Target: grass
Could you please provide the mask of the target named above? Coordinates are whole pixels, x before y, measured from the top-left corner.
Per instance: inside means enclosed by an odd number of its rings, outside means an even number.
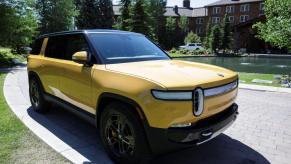
[[[5,101],[5,99],[2,91],[4,80],[6,74],[0,73],[0,123],[0,163],[70,163],[66,159],[56,152],[42,141],[36,136],[27,128],[23,125],[19,119],[15,116],[9,108]]]
[[[22,62],[26,61],[26,57],[25,59],[24,55],[20,55],[14,54],[10,51],[12,50],[8,48],[1,48],[0,46],[0,63],[1,63],[0,67],[10,67],[15,65],[15,62],[14,64],[13,59],[17,59]]]
[[[260,85],[267,86],[282,87],[278,80],[274,78],[275,74],[266,74],[250,73],[246,73],[240,72],[239,75],[240,81],[241,83],[250,84]],[[258,83],[253,83],[252,81],[253,79],[268,80],[273,82],[272,84]]]

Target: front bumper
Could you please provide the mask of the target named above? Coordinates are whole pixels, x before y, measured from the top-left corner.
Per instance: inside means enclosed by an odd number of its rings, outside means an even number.
[[[220,134],[225,130],[235,121],[238,114],[238,104],[232,104],[231,106],[223,111],[205,119],[199,121],[186,128],[167,128],[169,129],[151,128],[151,126],[148,130],[148,136],[150,144],[154,153],[157,154],[170,151],[181,148],[184,148],[189,146],[198,145],[208,141],[212,139]]]

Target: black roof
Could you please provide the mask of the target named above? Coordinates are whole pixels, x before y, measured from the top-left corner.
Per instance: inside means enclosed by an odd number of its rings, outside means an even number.
[[[48,37],[60,35],[68,35],[72,34],[85,33],[115,33],[132,34],[139,34],[137,33],[126,31],[117,30],[103,29],[87,29],[85,30],[81,30],[65,31],[57,32],[45,34],[39,36],[39,38]]]

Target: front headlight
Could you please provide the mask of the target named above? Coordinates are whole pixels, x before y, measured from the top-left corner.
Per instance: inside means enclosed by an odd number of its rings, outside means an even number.
[[[176,100],[180,101],[184,100],[185,101],[192,100],[193,92],[189,91],[164,91],[152,90],[152,94],[156,99],[165,100],[172,100],[172,101]]]

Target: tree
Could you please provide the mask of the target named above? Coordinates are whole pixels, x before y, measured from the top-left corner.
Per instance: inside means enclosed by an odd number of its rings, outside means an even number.
[[[196,34],[191,31],[192,32],[188,33],[189,34],[185,37],[184,42],[185,44],[192,43],[200,43],[201,41],[200,37]]]
[[[74,2],[74,0],[37,0],[37,4],[39,12],[40,18],[40,27],[39,29],[41,34],[53,32],[71,30],[74,28],[73,25],[73,19],[77,14],[76,8]]]
[[[217,50],[221,48],[221,44],[222,38],[221,40],[222,35],[220,34],[222,34],[221,29],[219,25],[215,25],[212,27],[211,34],[211,48],[216,54],[217,52]]]
[[[120,10],[121,11],[120,24],[120,29],[125,30],[129,30],[130,22],[130,14],[131,0],[122,0],[120,1],[122,6]]]
[[[98,6],[99,8],[98,13],[99,13],[98,17],[100,18],[99,21],[100,19],[99,25],[101,25],[97,28],[107,29],[111,29],[113,25],[114,21],[114,15],[112,3],[112,0],[99,0]]]
[[[35,7],[35,1],[33,0],[25,0],[21,1],[15,0],[7,0],[5,1],[1,1],[0,4],[0,20],[1,24],[0,29],[0,45],[2,46],[6,46],[10,47],[14,49],[19,53],[21,53],[21,47],[30,45],[32,41],[32,39],[36,34],[37,24],[37,20],[34,5]]]
[[[232,35],[230,22],[228,20],[228,15],[225,15],[221,26],[222,30],[222,35],[221,48],[225,50],[226,49],[230,49],[232,41]]]
[[[151,34],[149,24],[149,19],[148,21],[149,15],[146,10],[146,6],[144,0],[136,0],[136,1],[132,8],[131,15],[130,24],[130,28],[129,26],[130,31],[135,31],[133,32],[141,33],[145,35],[150,36]]]
[[[291,51],[291,17],[290,19],[291,12],[290,8],[291,4],[291,0],[265,0],[265,5],[264,9],[266,17],[266,22],[264,23],[260,22],[256,24],[253,26],[258,32],[258,38],[265,40],[265,41],[270,43],[281,48],[287,48]]]
[[[165,36],[166,40],[165,44],[166,48],[165,46],[166,49],[170,49],[175,46],[176,46],[176,39],[175,41],[176,35],[176,19],[172,17],[167,17],[166,20],[166,34]]]
[[[181,16],[179,20],[179,27],[184,34],[186,34],[189,30],[188,26],[189,22],[188,24],[188,18],[185,16]]]
[[[97,12],[99,9],[98,10],[98,5],[96,0],[78,0],[76,4],[79,11],[79,14],[76,19],[76,22],[78,29],[89,29],[99,27],[99,16]]]
[[[210,21],[208,21],[206,29],[206,38],[205,36],[204,40],[203,44],[204,42],[204,47],[207,49],[211,49],[212,45],[211,47],[211,40],[212,40],[211,36],[213,35],[211,33],[212,29],[211,31],[212,27]]]
[[[153,36],[152,40],[153,39],[159,42],[162,47],[165,47],[166,41],[165,37],[166,29],[166,18],[164,15],[164,14],[166,11],[166,5],[167,1],[165,0],[151,0],[149,8],[150,12],[151,24],[150,25],[152,29]]]

